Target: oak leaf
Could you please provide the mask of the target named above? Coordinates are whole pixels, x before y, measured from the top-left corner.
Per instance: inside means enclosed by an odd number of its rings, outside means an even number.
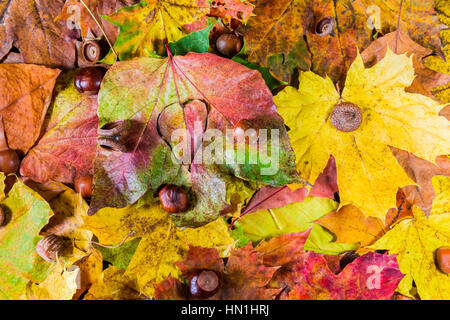
[[[311,72],[302,73],[299,78],[299,91],[289,86],[280,92],[274,99],[280,113],[291,130],[289,134],[296,154],[297,168],[300,174],[310,181],[314,181],[328,161],[330,154],[335,158],[337,171],[337,182],[339,186],[341,205],[354,204],[367,216],[377,217],[384,221],[387,210],[394,207],[397,189],[414,183],[406,174],[396,160],[388,146],[393,146],[413,153],[419,157],[434,162],[438,155],[446,154],[450,148],[449,140],[450,130],[446,118],[437,116],[442,106],[430,98],[417,94],[408,93],[403,90],[410,85],[414,78],[414,71],[411,59],[403,55],[397,55],[388,50],[384,59],[371,68],[365,69],[361,56],[358,55],[347,73],[346,85],[340,97],[329,78],[323,78]],[[349,132],[338,131],[331,122],[330,117],[335,105],[342,101],[352,103],[360,108],[362,119],[361,127]]]

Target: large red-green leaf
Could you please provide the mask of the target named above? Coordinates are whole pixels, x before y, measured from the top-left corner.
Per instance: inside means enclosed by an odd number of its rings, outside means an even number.
[[[186,212],[171,215],[177,226],[198,226],[215,219],[226,204],[226,184],[230,174],[239,178],[276,186],[299,181],[294,164],[294,157],[282,119],[277,112],[270,92],[259,73],[230,60],[206,53],[191,53],[185,56],[169,57],[165,59],[139,58],[115,64],[105,76],[99,95],[99,126],[102,127],[112,122],[121,121],[125,124],[118,137],[126,152],[115,152],[99,146],[95,164],[94,193],[90,209],[90,215],[103,207],[122,207],[135,202],[148,191],[154,192],[162,185],[168,183],[183,185],[190,190],[191,204]],[[204,129],[215,129],[225,135],[227,129],[231,130],[242,119],[247,119],[255,129],[277,129],[279,133],[279,153],[273,153],[279,157],[277,171],[275,160],[270,163],[276,169],[268,174],[260,169],[269,167],[261,163],[265,160],[272,161],[268,155],[277,143],[272,144],[268,137],[268,153],[251,146],[244,153],[259,156],[256,164],[250,163],[248,156],[243,163],[236,162],[236,149],[246,147],[243,143],[226,142],[221,139],[212,139],[204,136]],[[179,147],[169,139],[176,128],[183,129],[185,141],[192,141],[195,147],[187,156],[192,163],[180,163],[172,159],[172,154],[179,158]],[[198,151],[223,142],[231,152],[221,155]],[[193,132],[197,120],[200,130]]]

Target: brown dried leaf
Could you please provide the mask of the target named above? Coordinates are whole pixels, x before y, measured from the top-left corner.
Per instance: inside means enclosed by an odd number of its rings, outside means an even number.
[[[11,149],[21,150],[24,154],[31,148],[39,137],[46,112],[51,100],[54,86],[60,70],[51,69],[41,66],[20,64],[16,65],[12,64],[4,64],[0,66],[0,113],[3,117],[8,144]]]

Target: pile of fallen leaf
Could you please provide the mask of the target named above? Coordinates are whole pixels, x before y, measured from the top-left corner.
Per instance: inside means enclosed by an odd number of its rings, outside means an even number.
[[[0,299],[450,299],[450,105],[450,1],[374,0],[52,0],[30,1],[0,1],[0,169],[6,162],[4,155],[14,153],[21,163],[13,170],[0,173]],[[206,130],[224,131],[247,128],[279,130],[278,171],[263,175],[269,156],[242,140],[231,146],[229,153],[205,155],[202,151],[219,143],[207,137]],[[82,71],[97,66],[106,72],[96,92],[83,92],[78,81]],[[184,153],[170,139],[180,127],[195,148]],[[178,194],[179,208],[169,208],[162,195],[170,185]],[[87,192],[79,190],[77,180],[88,177],[92,184]],[[243,147],[247,157],[243,163],[232,161]],[[173,161],[187,156],[191,162]]]

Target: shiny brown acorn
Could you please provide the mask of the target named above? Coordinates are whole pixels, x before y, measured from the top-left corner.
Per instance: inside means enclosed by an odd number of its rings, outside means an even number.
[[[36,253],[41,257],[48,262],[52,262],[56,260],[56,256],[61,256],[66,248],[67,246],[67,240],[60,236],[54,235],[56,234],[52,234],[45,237],[38,242],[36,246]]]
[[[242,44],[243,42],[241,38],[235,34],[233,33],[225,33],[218,37],[218,38],[216,42],[216,47],[219,52],[225,56],[230,58],[237,54],[242,48]]]
[[[106,72],[106,69],[102,67],[87,67],[78,71],[75,77],[74,84],[77,90],[81,93],[88,95],[93,95],[99,92],[102,80]]]
[[[438,268],[444,273],[449,274],[450,274],[450,247],[440,247],[436,252],[436,259]]]
[[[187,194],[184,189],[180,187],[175,185],[169,184],[162,188],[159,192],[159,198],[164,210],[170,213],[177,213],[183,211],[187,208]]]
[[[82,176],[78,177],[75,181],[75,188],[76,192],[81,194],[84,197],[89,198],[92,196],[93,190],[93,176],[87,175],[89,176]]]
[[[20,164],[20,160],[18,155],[16,151],[9,148],[7,143],[4,126],[3,122],[3,118],[0,114],[0,171],[6,174],[18,173],[19,168]]]
[[[189,283],[189,290],[191,295],[196,298],[201,299],[205,299],[210,297],[216,293],[220,287],[220,279],[218,275],[215,271],[209,270],[200,270],[194,274],[191,279]]]

